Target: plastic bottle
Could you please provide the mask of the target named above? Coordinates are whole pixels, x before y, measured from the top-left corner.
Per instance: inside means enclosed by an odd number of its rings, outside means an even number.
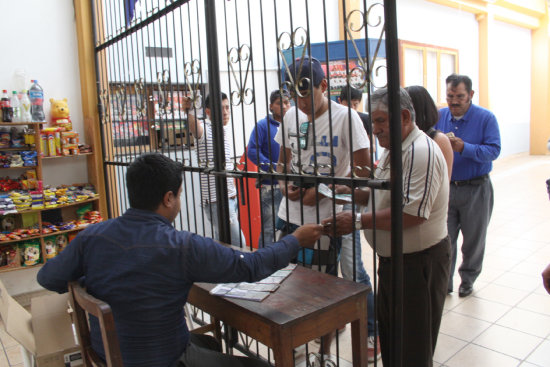
[[[12,122],[13,115],[13,111],[11,107],[10,101],[8,95],[7,90],[3,90],[2,92],[3,92],[1,100],[2,112],[2,121],[5,122]]]
[[[20,122],[30,122],[32,121],[31,108],[31,103],[27,94],[27,90],[23,90],[21,95],[20,104]]]
[[[37,80],[32,80],[32,84],[29,90],[29,98],[31,102],[31,110],[32,122],[45,122],[45,116],[43,108],[44,96],[43,88],[39,85]]]
[[[21,122],[21,114],[20,103],[18,95],[16,91],[12,91],[12,96],[10,100],[11,106],[13,111],[13,115],[12,122]]]

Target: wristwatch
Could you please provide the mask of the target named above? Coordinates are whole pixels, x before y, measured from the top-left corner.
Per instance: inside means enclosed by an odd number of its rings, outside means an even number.
[[[362,223],[361,216],[362,218],[362,213],[358,212],[355,217],[355,230],[361,230],[362,228]]]

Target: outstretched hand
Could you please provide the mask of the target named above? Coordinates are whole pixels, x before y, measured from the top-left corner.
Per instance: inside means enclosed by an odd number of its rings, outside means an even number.
[[[334,217],[330,217],[322,220],[321,224],[323,225],[324,230],[324,234],[331,236],[335,235],[338,237],[353,232],[355,228],[355,224],[352,211],[344,211],[339,213]]]
[[[313,248],[314,244],[317,242],[323,233],[323,226],[318,224],[305,224],[293,231],[293,235],[298,239],[300,246],[309,248]]]

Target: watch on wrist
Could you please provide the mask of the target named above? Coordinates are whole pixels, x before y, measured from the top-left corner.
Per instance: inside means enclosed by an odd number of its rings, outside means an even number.
[[[362,228],[362,213],[359,212],[355,214],[355,230],[361,230]]]

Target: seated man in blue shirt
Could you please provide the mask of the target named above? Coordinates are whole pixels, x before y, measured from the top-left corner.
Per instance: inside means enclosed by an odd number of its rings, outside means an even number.
[[[180,211],[180,197],[182,190],[182,166],[160,153],[149,153],[136,158],[129,166],[126,175],[130,208],[122,216],[93,225],[82,232],[56,257],[45,264],[38,274],[38,282],[47,289],[61,293],[66,292],[68,282],[81,278],[90,294],[108,303],[112,308],[121,350],[124,366],[160,367],[177,366],[193,367],[204,366],[268,366],[259,360],[222,354],[221,350],[210,336],[189,334],[184,317],[184,307],[193,282],[255,282],[284,267],[295,257],[302,246],[312,247],[321,235],[322,227],[316,224],[304,225],[278,242],[252,253],[243,253],[223,246],[210,239],[185,231],[178,231],[171,224]],[[91,317],[92,346],[97,353],[104,355],[97,319]],[[213,345],[211,349],[204,348]]]

